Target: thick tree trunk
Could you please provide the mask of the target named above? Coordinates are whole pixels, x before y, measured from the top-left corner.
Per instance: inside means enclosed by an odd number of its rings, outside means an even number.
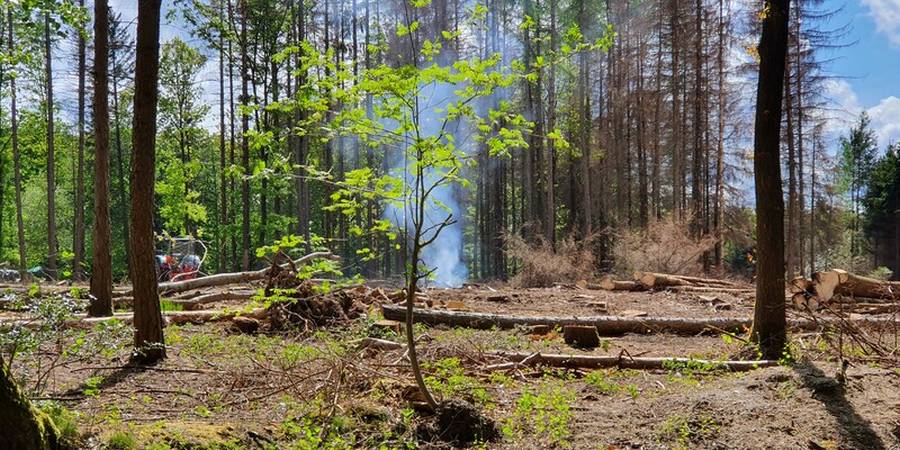
[[[766,3],[766,12],[762,26],[762,34],[759,47],[760,65],[757,93],[754,138],[754,167],[757,214],[756,222],[757,238],[757,292],[752,337],[759,345],[763,357],[769,359],[780,359],[786,344],[784,241],[784,212],[780,160],[780,146],[783,93],[789,12],[789,0],[771,0]]]
[[[54,450],[59,448],[59,433],[52,420],[45,414],[33,407],[28,399],[15,383],[13,378],[1,354],[0,356],[0,424],[3,424],[3,431],[0,435],[0,448],[5,449],[30,450]]]
[[[145,362],[154,362],[166,356],[162,328],[162,318],[157,290],[154,229],[153,224],[157,111],[158,95],[160,13],[161,0],[142,0],[138,7],[137,46],[135,74],[132,174],[131,179],[132,194],[131,211],[131,246],[132,274],[134,290],[134,314],[136,358]]]
[[[94,86],[93,113],[95,141],[94,176],[94,217],[92,263],[90,286],[92,298],[88,311],[91,316],[109,316],[113,314],[112,295],[112,280],[109,193],[110,160],[109,155],[108,67],[109,32],[108,7],[108,0],[96,0],[94,7],[95,20],[94,25]]]

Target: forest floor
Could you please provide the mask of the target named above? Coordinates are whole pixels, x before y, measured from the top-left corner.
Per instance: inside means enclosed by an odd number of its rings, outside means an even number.
[[[749,449],[768,448],[859,449],[900,448],[900,368],[868,363],[851,364],[843,386],[835,380],[837,364],[818,333],[792,333],[791,357],[778,366],[737,373],[706,367],[677,366],[657,371],[624,369],[576,370],[523,366],[503,371],[487,369],[501,360],[490,352],[503,351],[701,358],[715,360],[748,358],[741,338],[718,335],[681,336],[663,333],[604,336],[598,348],[588,351],[567,346],[557,329],[539,336],[524,328],[480,330],[416,325],[427,382],[438,399],[461,398],[473,403],[496,422],[500,437],[476,447],[506,449],[557,448],[596,449]],[[138,368],[127,365],[131,342],[131,328],[119,321],[94,324],[88,329],[68,327],[13,358],[14,373],[40,401],[63,406],[55,411],[80,448],[224,449],[239,448],[443,448],[442,444],[425,442],[422,431],[429,415],[421,406],[404,351],[360,348],[360,340],[371,336],[403,343],[403,337],[375,322],[381,317],[377,302],[368,303],[368,314],[343,323],[308,330],[241,332],[230,322],[169,325],[165,330],[168,358],[155,366]],[[646,315],[691,318],[718,317],[748,318],[752,313],[752,297],[713,293],[609,292],[574,287],[516,289],[502,285],[471,285],[458,289],[428,289],[425,295],[433,307],[532,316]],[[241,302],[204,305],[208,309],[242,308]],[[386,291],[359,287],[350,290],[360,295]],[[22,312],[4,312],[5,317],[20,317]]]

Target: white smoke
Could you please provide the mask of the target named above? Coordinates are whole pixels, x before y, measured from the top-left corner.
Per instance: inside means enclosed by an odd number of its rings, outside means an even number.
[[[437,231],[441,234],[422,251],[422,260],[429,270],[433,270],[431,282],[435,285],[443,287],[459,287],[468,278],[468,271],[463,256],[463,211],[456,196],[457,184],[444,182],[432,190],[425,208],[425,221],[422,230],[429,230],[423,237],[424,241],[430,240]],[[419,130],[423,136],[433,137],[440,133],[445,117],[444,111],[448,105],[457,100],[454,90],[460,87],[442,83],[433,83],[422,87],[419,97]],[[407,194],[405,204],[398,206],[389,203],[384,215],[402,232],[406,230],[411,234],[406,237],[411,239],[412,227],[411,215],[415,212],[416,205],[409,204],[411,197]],[[411,192],[414,176],[409,169],[413,162],[401,153],[393,161],[389,161],[392,175],[405,181],[405,192]],[[446,124],[443,133],[452,135],[458,150],[469,154],[471,143],[467,135],[466,125],[459,121]],[[425,174],[425,188],[434,184],[444,174],[430,168]],[[442,228],[438,226],[447,218],[448,214],[452,215],[453,223]]]

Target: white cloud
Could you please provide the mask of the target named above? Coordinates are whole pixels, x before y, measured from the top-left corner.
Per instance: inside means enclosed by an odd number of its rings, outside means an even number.
[[[890,96],[880,100],[879,104],[867,109],[867,111],[872,120],[872,124],[878,136],[879,143],[883,146],[900,141],[900,99],[894,96]]]
[[[900,0],[862,0],[862,3],[866,5],[869,9],[869,14],[875,22],[877,31],[887,36],[892,45],[900,47]]]
[[[877,136],[879,146],[883,147],[895,142],[900,142],[900,98],[893,96],[884,97],[874,106],[864,107],[850,84],[845,80],[828,80],[825,84],[826,96],[832,104],[834,111],[828,121],[827,131],[833,135],[839,135],[846,134],[847,128],[853,124],[861,112],[866,111],[871,119],[871,125]]]

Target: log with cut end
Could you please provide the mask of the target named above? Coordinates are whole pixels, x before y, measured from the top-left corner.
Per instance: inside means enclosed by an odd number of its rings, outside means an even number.
[[[541,365],[576,369],[623,368],[643,370],[650,370],[671,369],[681,367],[698,367],[732,371],[736,372],[753,370],[759,368],[778,366],[778,362],[773,360],[754,360],[744,361],[726,360],[722,361],[697,359],[678,357],[659,357],[598,356],[565,354],[541,354],[514,352],[495,352],[494,355],[524,365]]]
[[[837,294],[845,296],[890,299],[900,298],[900,282],[892,281],[885,281],[858,275],[839,269],[833,269],[828,271],[824,271],[813,274],[813,287],[816,295],[820,301],[825,302],[829,301]]]
[[[622,280],[616,280],[609,276],[603,277],[597,284],[590,283],[586,286],[590,289],[596,289],[614,291],[635,291],[642,290],[644,287],[636,281]]]
[[[646,288],[655,289],[680,286],[700,286],[711,287],[734,288],[743,288],[741,284],[732,281],[671,274],[647,272],[635,272],[633,276],[635,281]]]
[[[679,286],[690,285],[690,282],[674,275],[648,272],[634,272],[634,280],[643,286],[650,289],[656,289],[674,286]]]
[[[172,294],[206,287],[217,286],[221,286],[231,284],[243,284],[264,279],[269,268],[266,268],[254,271],[216,274],[205,277],[181,281],[160,283],[158,289],[161,294]],[[318,259],[340,260],[340,257],[329,252],[314,252],[293,261],[294,266],[303,265],[313,260]]]
[[[689,293],[723,293],[739,295],[746,294],[750,294],[754,293],[754,288],[731,288],[707,286],[673,286],[666,288],[667,291]]]
[[[563,317],[543,316],[519,316],[463,311],[455,311],[414,308],[413,321],[430,325],[442,325],[480,329],[490,329],[495,328],[508,329],[522,326],[547,325],[553,327],[562,327],[568,325],[584,325],[595,326],[600,335],[619,335],[627,333],[643,333],[665,332],[677,334],[723,333],[721,332],[740,333],[750,328],[752,319],[726,318],[686,318],[646,316],[642,317],[604,316]],[[839,323],[837,319],[821,318],[815,321],[803,319],[788,320],[788,326],[793,329],[806,330],[816,330]],[[851,322],[859,326],[882,327],[896,325],[892,317],[884,318],[850,318]],[[405,321],[406,307],[386,304],[381,306],[384,319]]]
[[[669,332],[680,334],[696,334],[704,332],[718,333],[722,331],[741,332],[749,328],[751,323],[750,319],[709,318],[705,319],[658,317],[631,317],[609,316],[562,317],[518,316],[486,313],[415,308],[413,314],[414,321],[434,325],[444,325],[483,329],[499,328],[508,329],[520,326],[547,325],[551,327],[563,327],[569,325],[594,326],[599,334],[612,335],[631,333]],[[381,309],[385,319],[400,321],[405,321],[406,307],[384,304]]]

